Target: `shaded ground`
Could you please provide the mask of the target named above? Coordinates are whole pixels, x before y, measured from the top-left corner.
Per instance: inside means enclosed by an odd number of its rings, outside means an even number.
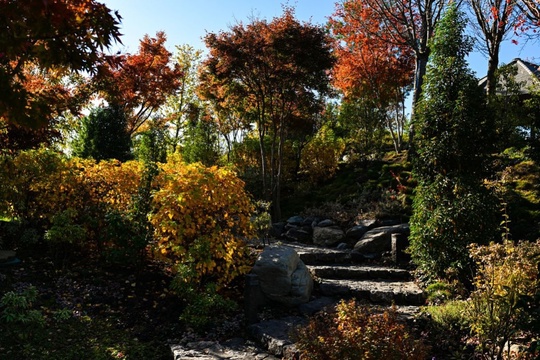
[[[20,292],[32,285],[38,290],[38,299],[22,312],[37,311],[45,317],[45,325],[41,327],[31,322],[25,325],[21,322],[8,326],[4,321],[0,322],[0,354],[2,359],[99,359],[118,358],[141,359],[170,359],[169,342],[178,342],[185,332],[178,319],[182,310],[181,300],[169,291],[170,276],[163,272],[159,264],[149,263],[139,269],[107,268],[91,261],[86,261],[64,269],[57,269],[48,258],[33,259],[28,258],[18,265],[0,268],[0,298],[8,291]],[[65,320],[56,320],[55,314],[59,309],[70,315]]]

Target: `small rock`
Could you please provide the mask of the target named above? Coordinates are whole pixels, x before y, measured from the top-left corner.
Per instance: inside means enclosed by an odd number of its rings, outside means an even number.
[[[311,234],[307,231],[303,229],[299,228],[291,228],[285,233],[284,237],[289,241],[295,242],[306,243],[306,244],[311,242]]]
[[[300,226],[304,222],[304,218],[301,216],[292,216],[294,217],[290,217],[287,221],[288,224]]]
[[[319,227],[325,227],[334,226],[335,224],[332,220],[328,219],[326,219],[321,221],[316,225]]]

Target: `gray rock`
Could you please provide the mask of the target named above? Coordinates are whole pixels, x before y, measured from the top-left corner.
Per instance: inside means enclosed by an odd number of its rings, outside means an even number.
[[[338,250],[345,250],[350,248],[349,244],[345,243],[339,243],[336,248]]]
[[[375,227],[377,226],[377,220],[369,220],[363,219],[365,220],[359,220],[355,222],[355,225],[368,227],[369,229],[370,230]]]
[[[364,234],[362,238],[355,244],[354,249],[355,252],[366,253],[381,253],[387,251],[391,251],[392,244],[391,239],[392,234],[409,234],[409,224],[401,224],[399,225],[380,227],[373,229]]]
[[[295,228],[290,228],[284,235],[285,239],[289,240],[290,241],[304,243],[310,243],[312,238],[311,233],[301,228],[293,227]]]
[[[342,229],[335,227],[315,227],[313,231],[313,243],[317,245],[324,246],[331,246],[335,245],[339,243],[344,239],[345,235]]]
[[[292,274],[291,279],[291,289],[290,294],[295,298],[303,299],[307,296],[304,302],[308,301],[313,289],[313,281],[309,270],[304,263],[300,260],[296,269]]]
[[[332,220],[328,219],[326,219],[321,221],[316,225],[319,227],[327,227],[334,226],[335,224]]]
[[[370,230],[371,229],[367,226],[361,225],[356,225],[346,231],[346,236],[348,239],[355,240],[359,240],[364,234]]]
[[[309,301],[313,287],[313,281],[307,268],[294,249],[286,246],[267,246],[259,256],[252,270],[258,277],[262,293],[269,299],[286,305],[293,306]]]
[[[307,316],[311,316],[320,311],[336,305],[337,301],[336,298],[328,297],[323,296],[315,299],[305,304],[300,305],[298,308],[301,314]]]
[[[302,226],[311,226],[313,222],[317,222],[321,220],[314,217],[310,216],[305,218],[302,224]]]
[[[277,320],[268,320],[249,326],[247,330],[252,337],[265,348],[267,348],[270,354],[278,356],[282,356],[288,353],[295,353],[294,346],[289,336],[295,327],[307,325],[307,318],[291,316]]]
[[[303,224],[304,220],[305,219],[301,216],[292,216],[294,217],[290,217],[287,221],[288,224],[294,225],[298,225],[298,226]]]
[[[247,343],[242,339],[236,343],[225,343],[221,344],[214,341],[204,341],[192,342],[185,345],[170,345],[174,360],[221,360],[225,359],[232,360],[245,360],[252,359],[277,360],[277,358],[256,347],[245,344]]]

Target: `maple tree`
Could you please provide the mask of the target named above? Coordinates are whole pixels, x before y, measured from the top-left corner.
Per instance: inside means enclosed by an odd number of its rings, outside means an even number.
[[[234,109],[241,113],[244,121],[255,124],[259,141],[262,187],[267,199],[272,199],[274,218],[280,218],[280,207],[279,203],[282,181],[283,149],[294,119],[310,120],[314,114],[321,110],[323,97],[329,92],[329,78],[328,73],[334,62],[331,50],[331,40],[323,28],[306,23],[300,23],[295,19],[293,9],[285,8],[282,16],[271,21],[255,20],[246,25],[240,23],[230,28],[229,32],[211,33],[204,38],[209,51],[209,56],[204,62],[201,74],[202,94],[212,98],[224,107],[231,104],[231,98],[235,103]],[[265,146],[265,139],[269,139],[269,147]]]
[[[0,26],[3,30],[0,35],[0,119],[7,122],[36,127],[45,124],[61,110],[72,89],[57,82],[48,82],[51,77],[60,78],[72,71],[81,71],[95,73],[104,49],[108,48],[114,41],[120,41],[119,23],[121,18],[117,13],[112,13],[105,5],[94,0],[28,0],[24,1],[2,0],[0,4]]]
[[[517,0],[469,0],[469,4],[473,10],[476,20],[472,25],[481,41],[480,50],[487,55],[488,59],[487,78],[487,91],[488,95],[494,95],[496,91],[497,79],[496,73],[499,65],[499,56],[501,43],[517,28],[522,21],[522,16],[517,5]]]
[[[429,45],[429,40],[432,36],[435,28],[447,3],[447,0],[399,0],[390,2],[385,0],[346,0],[338,7],[338,11],[342,11],[346,14],[350,13],[353,18],[368,12],[370,21],[355,21],[354,23],[357,27],[357,31],[369,38],[377,38],[401,49],[408,48],[413,52],[415,60],[414,80],[413,105],[419,101],[430,50]]]
[[[182,70],[178,64],[171,65],[172,53],[165,48],[166,36],[164,32],[158,32],[155,37],[145,36],[140,42],[138,52],[134,54],[122,54],[109,57],[100,75],[97,83],[98,89],[102,91],[106,100],[110,103],[121,107],[127,117],[127,132],[132,135],[143,129],[143,125],[156,111],[162,105],[166,102],[168,96],[174,93],[181,85]]]
[[[383,120],[394,140],[396,151],[400,150],[404,123],[402,114],[399,110],[402,104],[406,94],[405,88],[413,82],[414,62],[414,51],[409,45],[392,41],[395,37],[404,32],[402,24],[397,24],[393,27],[385,28],[385,24],[377,15],[374,9],[359,1],[350,1],[338,5],[335,13],[328,21],[333,34],[337,38],[335,52],[338,59],[334,69],[334,85],[344,93],[346,102],[368,96],[380,111],[386,112]],[[378,36],[371,35],[379,32]]]

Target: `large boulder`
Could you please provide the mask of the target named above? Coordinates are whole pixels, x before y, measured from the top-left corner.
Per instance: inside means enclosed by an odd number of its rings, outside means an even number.
[[[315,227],[313,230],[313,243],[317,245],[324,246],[332,246],[340,243],[344,239],[345,235],[344,231],[338,227]]]
[[[294,249],[286,246],[267,246],[259,256],[251,272],[258,276],[260,285],[261,292],[269,299],[290,306],[295,306],[309,301],[313,287],[313,280],[309,271]]]
[[[391,241],[392,234],[400,234],[409,235],[409,224],[401,224],[399,225],[378,227],[366,232],[358,242],[354,245],[354,251],[365,254],[386,252],[387,251],[391,251],[392,245],[392,239]]]

